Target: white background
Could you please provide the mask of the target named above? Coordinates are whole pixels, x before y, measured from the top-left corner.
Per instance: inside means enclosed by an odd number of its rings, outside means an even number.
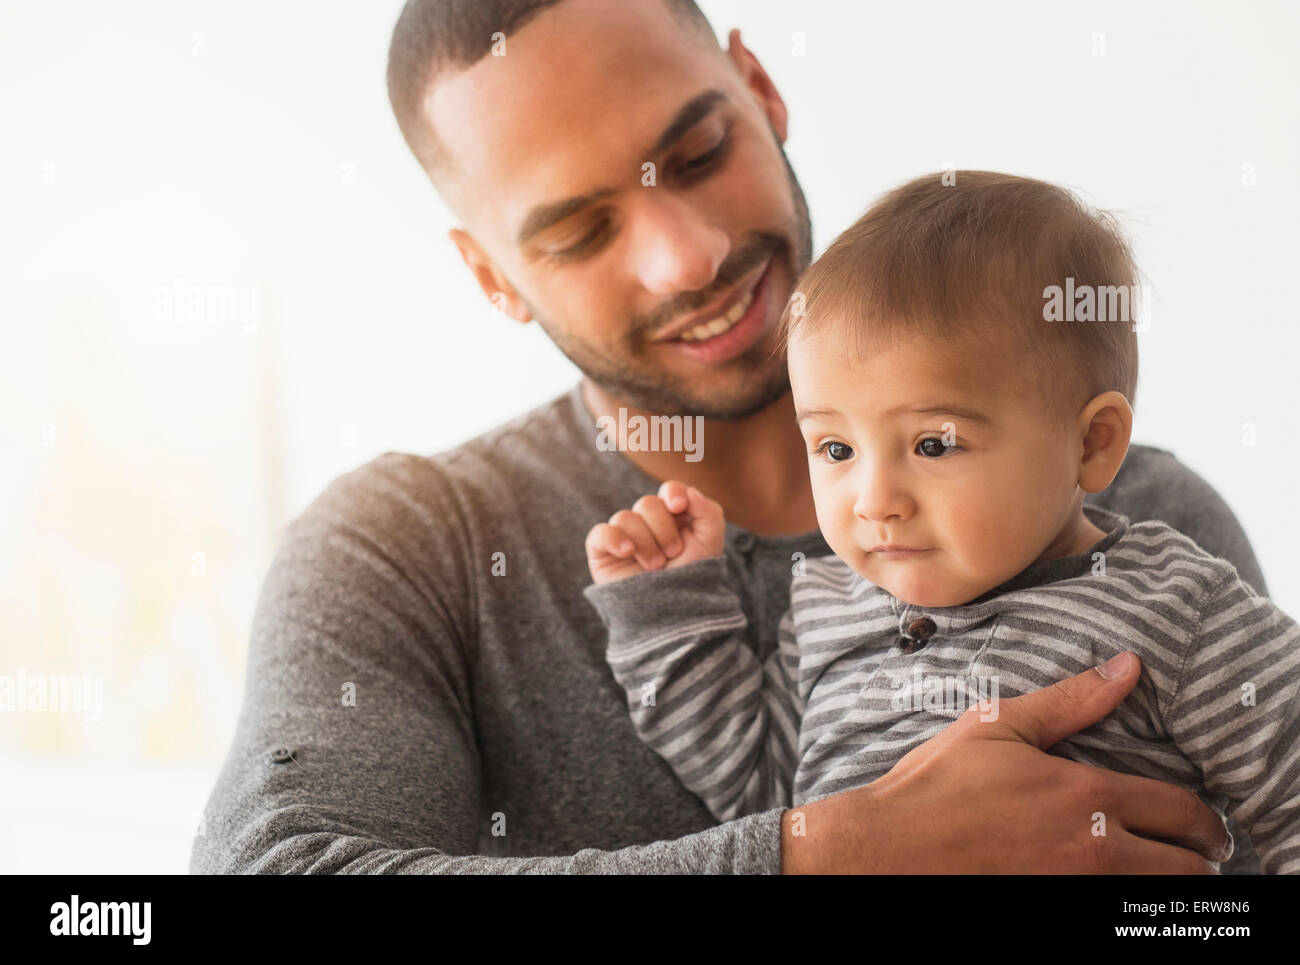
[[[5,470],[0,476],[0,673],[98,674],[106,681],[102,722],[36,713],[0,715],[0,871],[184,871],[193,829],[234,728],[252,608],[281,527],[337,475],[388,449],[428,453],[449,447],[571,386],[577,374],[533,325],[523,329],[492,313],[446,238],[449,217],[400,140],[383,85],[387,45],[400,2],[221,2],[47,3],[7,0],[0,12],[0,428]],[[818,251],[885,188],[944,165],[1009,171],[1063,183],[1122,216],[1156,296],[1151,331],[1144,333],[1135,440],[1169,449],[1221,491],[1244,524],[1278,604],[1300,614],[1295,508],[1300,204],[1300,16],[1290,3],[880,3],[843,0],[707,0],[702,5],[722,38],[735,25],[773,77],[790,110],[789,154],[809,200]],[[255,325],[159,320],[158,294],[179,284],[260,293]]]

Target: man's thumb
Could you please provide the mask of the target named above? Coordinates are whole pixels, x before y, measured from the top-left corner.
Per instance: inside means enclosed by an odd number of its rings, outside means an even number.
[[[1045,750],[1066,737],[1092,725],[1104,717],[1131,692],[1141,674],[1141,661],[1133,652],[1125,652],[1096,667],[1031,693],[1001,701],[998,721],[1009,727],[1024,741]]]

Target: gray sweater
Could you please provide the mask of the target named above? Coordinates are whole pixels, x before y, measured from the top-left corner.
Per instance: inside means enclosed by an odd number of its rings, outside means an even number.
[[[777,873],[780,867],[779,807],[721,824],[638,736],[605,658],[606,628],[582,592],[590,582],[582,543],[589,528],[659,486],[619,452],[598,449],[596,425],[577,388],[449,452],[431,456],[388,453],[335,480],[285,531],[262,588],[253,621],[242,710],[190,857],[192,872],[542,872],[682,872]],[[1267,592],[1249,544],[1230,510],[1207,484],[1164,451],[1135,445],[1113,485],[1093,501],[1136,520],[1162,518],[1235,567],[1258,592]],[[726,547],[729,577],[751,628],[747,640],[761,660],[775,648],[778,624],[789,603],[791,555],[828,555],[821,534],[764,538],[728,524]]]

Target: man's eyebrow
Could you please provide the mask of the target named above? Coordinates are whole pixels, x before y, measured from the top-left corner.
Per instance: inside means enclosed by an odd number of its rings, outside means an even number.
[[[710,89],[698,95],[684,105],[663,131],[649,153],[651,156],[663,153],[673,146],[702,119],[719,106],[728,102],[728,97],[722,90]]]
[[[533,207],[525,218],[517,234],[516,244],[521,247],[534,236],[549,227],[562,221],[581,210],[616,193],[613,188],[606,188],[585,195]]]
[[[584,195],[536,206],[530,210],[523,220],[516,236],[516,245],[521,247],[535,235],[575,214],[579,211],[615,194],[613,188],[605,188]],[[651,156],[662,154],[670,148],[715,108],[728,101],[727,95],[719,89],[710,89],[694,97],[681,108],[665,128],[649,152]]]

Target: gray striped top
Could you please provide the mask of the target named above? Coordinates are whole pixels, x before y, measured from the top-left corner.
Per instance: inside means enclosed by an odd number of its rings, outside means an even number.
[[[870,782],[967,710],[995,720],[998,698],[1020,695],[1071,676],[1128,649],[1140,654],[1144,671],[1134,692],[1104,720],[1050,748],[1066,758],[1183,785],[1237,821],[1255,843],[1264,873],[1300,873],[1300,627],[1266,598],[1256,595],[1233,568],[1161,521],[1137,522],[1087,504],[1083,510],[1107,535],[1084,554],[1035,563],[1016,577],[966,605],[930,609],[906,604],[865,580],[835,556],[793,560],[791,598],[771,654],[758,653],[722,556],[586,589],[609,629],[607,660],[626,695],[639,734],[723,822],[762,809],[795,805]]]

